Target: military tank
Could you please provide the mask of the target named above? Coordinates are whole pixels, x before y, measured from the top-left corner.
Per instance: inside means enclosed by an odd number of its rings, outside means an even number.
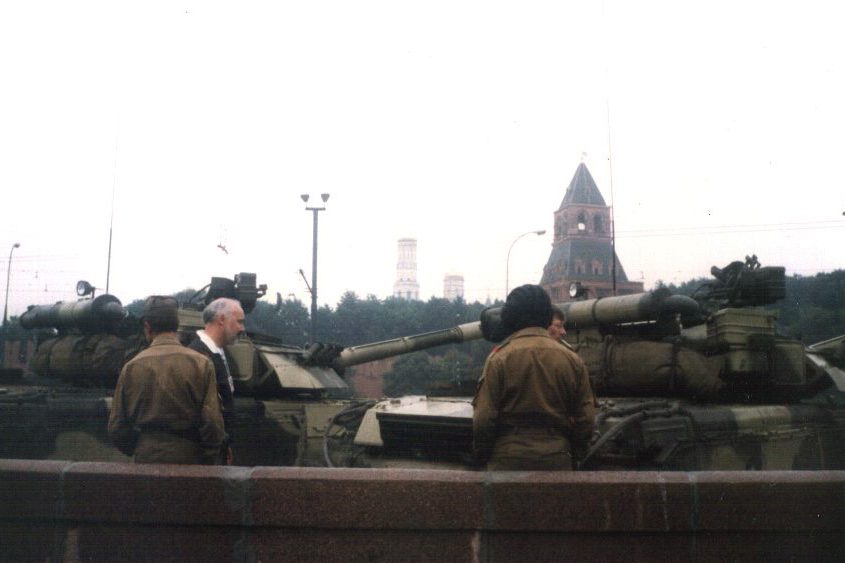
[[[845,469],[845,371],[845,336],[809,346],[777,334],[774,311],[767,307],[785,297],[785,272],[783,267],[761,267],[756,256],[711,270],[714,279],[702,285],[692,296],[674,295],[666,288],[638,294],[572,301],[558,304],[566,313],[567,343],[578,353],[588,367],[598,407],[593,441],[578,463],[581,469],[642,470],[710,470]],[[353,441],[369,455],[370,464],[388,467],[471,467],[472,407],[468,397],[428,397],[395,398],[380,402],[367,411]]]
[[[77,301],[30,307],[20,318],[21,326],[41,336],[30,366],[37,377],[5,388],[0,398],[0,457],[97,461],[128,461],[127,457],[111,446],[105,430],[114,387],[122,365],[145,346],[140,319],[130,314],[116,297],[109,295],[91,296]],[[350,366],[443,344],[481,338],[481,322],[434,332],[349,348],[316,342],[307,348],[288,346],[276,339],[256,334],[243,335],[226,351],[235,386],[234,459],[240,465],[325,465],[326,433],[345,435],[345,431],[328,423],[340,413],[358,412],[372,404],[352,398],[353,392],[341,375]],[[255,273],[239,273],[231,279],[218,277],[179,306],[179,330],[183,343],[188,343],[202,326],[202,308],[220,296],[239,300],[246,314],[253,310],[258,299],[266,294],[266,285],[258,285]],[[333,449],[345,441],[332,439]],[[87,284],[80,282],[80,295]]]

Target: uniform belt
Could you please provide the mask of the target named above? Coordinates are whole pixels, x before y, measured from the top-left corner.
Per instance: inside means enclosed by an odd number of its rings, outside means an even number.
[[[195,442],[200,442],[201,438],[198,429],[194,427],[186,429],[175,429],[166,425],[151,424],[140,427],[142,433],[152,432],[163,433],[171,435]]]
[[[549,416],[538,414],[527,414],[525,415],[509,415],[501,418],[499,426],[504,429],[547,429],[562,433],[568,433],[570,428]]]
[[[569,429],[560,425],[546,425],[534,424],[530,425],[520,424],[500,423],[499,426],[500,431],[506,432],[529,431],[543,431],[548,433],[568,437]]]

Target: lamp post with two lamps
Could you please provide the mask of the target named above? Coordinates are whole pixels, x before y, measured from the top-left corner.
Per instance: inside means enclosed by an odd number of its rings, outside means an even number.
[[[506,286],[505,297],[506,299],[509,292],[509,263],[511,251],[514,245],[522,238],[528,235],[533,234],[540,236],[544,235],[547,232],[543,229],[544,230],[537,230],[525,232],[514,239],[509,248],[507,256],[506,269]]]
[[[308,206],[309,194],[303,194],[299,197],[306,203],[306,210],[313,212],[313,230],[312,263],[312,269],[311,284],[309,288],[311,295],[311,320],[310,343],[316,342],[316,325],[317,303],[317,260],[318,238],[318,212],[325,209],[325,204],[329,198],[330,194],[323,192],[320,196],[322,201],[322,205],[311,207]]]

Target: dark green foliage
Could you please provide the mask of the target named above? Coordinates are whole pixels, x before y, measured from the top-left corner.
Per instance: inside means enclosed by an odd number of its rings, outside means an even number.
[[[128,304],[124,304],[125,309],[132,315],[138,318],[142,317],[144,306],[144,299],[136,299]]]
[[[194,297],[196,296],[197,292],[194,288],[186,288],[172,295],[176,298],[179,303],[186,303]]]
[[[657,287],[666,287],[674,294],[689,296],[692,296],[697,289],[707,282],[713,281],[713,278],[699,277],[682,283],[678,285],[672,284],[666,285],[661,281],[657,281]]]
[[[30,332],[32,332],[22,328],[20,324],[18,316],[12,316],[8,318],[6,325],[0,326],[0,334],[2,334],[5,339],[12,340],[24,340],[31,336]],[[39,332],[50,332],[45,330]]]
[[[382,300],[370,294],[366,299],[361,299],[353,292],[346,292],[334,312],[326,306],[318,312],[318,339],[350,346],[381,341],[416,334],[448,328],[464,323],[477,321],[484,306],[478,303],[468,305],[463,300],[451,301],[432,297],[428,302],[403,300],[392,297]],[[439,354],[445,353],[440,349]]]
[[[779,318],[778,323],[780,331],[784,334],[799,339],[806,344],[810,344],[831,338],[845,333],[845,271],[837,270],[830,273],[820,273],[810,277],[793,276],[786,279],[786,297],[778,306]]]
[[[442,371],[442,367],[427,354],[423,352],[419,352],[399,357],[396,361],[392,370],[384,375],[384,393],[388,396],[398,396],[412,394],[425,394],[427,387],[435,381],[441,381],[447,377]]]
[[[414,353],[398,358],[391,371],[384,375],[384,391],[386,395],[392,397],[417,394],[426,394],[433,388],[451,386],[457,388],[462,381],[476,381],[480,375],[480,366],[476,365],[470,356],[451,349],[441,356],[432,356],[424,352]]]
[[[255,334],[270,336],[281,339],[283,343],[293,346],[303,346],[308,341],[307,333],[310,328],[309,312],[300,300],[290,300],[279,301],[274,305],[258,300],[254,309],[246,316],[245,325],[247,332]]]
[[[322,321],[318,329],[318,340],[333,342],[348,346],[383,340],[392,337],[385,334],[386,319],[382,319],[382,304],[376,297],[371,295],[362,301],[354,292],[347,292],[342,297],[336,309],[333,313],[327,307],[318,313],[318,321]]]

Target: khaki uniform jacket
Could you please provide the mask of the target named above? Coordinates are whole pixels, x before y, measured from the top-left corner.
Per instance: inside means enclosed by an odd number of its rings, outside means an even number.
[[[157,336],[148,347],[125,365],[120,374],[115,391],[109,419],[108,430],[110,437],[123,453],[134,456],[137,463],[171,463],[204,464],[215,463],[220,453],[225,436],[222,413],[217,391],[214,368],[210,360],[201,354],[182,346],[174,332]]]
[[[545,328],[529,327],[512,334],[487,358],[473,403],[473,445],[477,459],[496,469],[571,469],[571,445],[582,447],[589,443],[595,416],[594,400],[587,369],[576,353],[552,339]]]

